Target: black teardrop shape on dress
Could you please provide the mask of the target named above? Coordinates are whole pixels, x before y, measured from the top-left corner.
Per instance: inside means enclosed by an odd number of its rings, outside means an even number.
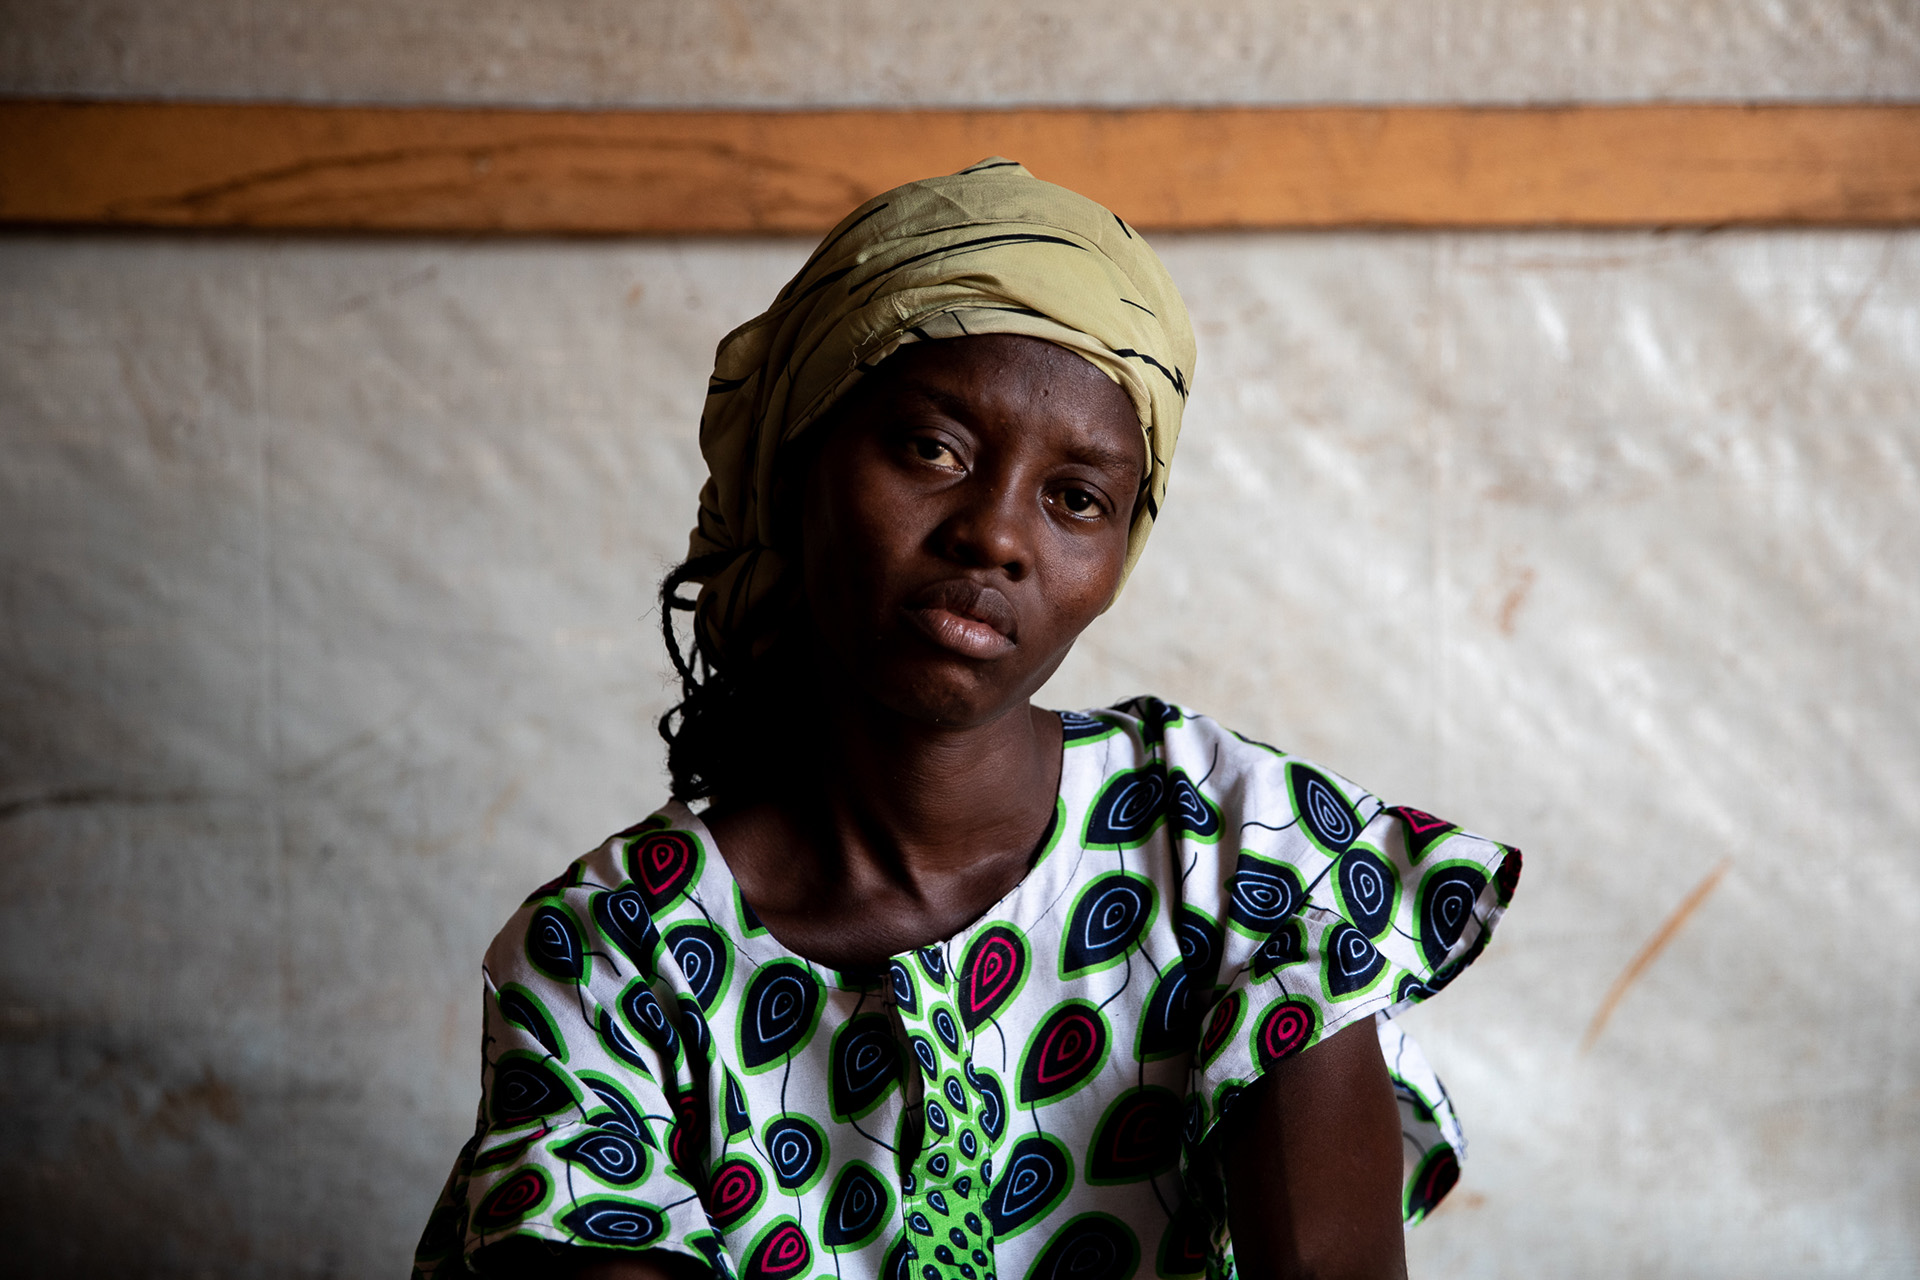
[[[1122,772],[1108,781],[1093,804],[1087,824],[1085,844],[1093,848],[1129,848],[1143,843],[1166,816],[1168,782],[1163,766],[1156,762],[1139,768]]]
[[[652,1068],[620,1027],[609,1010],[603,1006],[596,1013],[595,1028],[603,1045],[619,1059],[649,1077],[654,1075]]]
[[[1152,912],[1155,892],[1150,881],[1118,871],[1096,878],[1079,895],[1069,919],[1063,948],[1062,975],[1069,978],[1120,956],[1136,944]]]
[[[916,1033],[910,1037],[913,1053],[924,1074],[930,1082],[938,1077],[938,1062],[937,1053],[928,1039]]]
[[[909,1015],[917,1014],[919,1009],[916,989],[909,971],[899,960],[894,960],[889,967],[890,982],[895,1001],[902,1012]]]
[[[1193,980],[1183,963],[1177,962],[1168,967],[1155,982],[1141,1020],[1135,1054],[1142,1063],[1192,1051],[1206,1006],[1197,983]]]
[[[944,989],[947,979],[947,968],[944,953],[937,944],[918,949],[914,954],[922,970],[937,987]]]
[[[558,1074],[545,1063],[525,1056],[507,1056],[497,1062],[488,1099],[491,1119],[498,1128],[558,1113],[572,1106],[575,1099]]]
[[[1398,886],[1395,872],[1368,848],[1356,845],[1350,848],[1341,856],[1337,872],[1341,900],[1345,907],[1349,922],[1370,939],[1379,939],[1390,926]]]
[[[557,1033],[545,1010],[536,999],[523,990],[510,985],[498,992],[498,1004],[502,1015],[506,1021],[525,1030],[551,1055],[562,1060],[566,1059]]]
[[[1315,1034],[1319,1021],[1315,1005],[1301,999],[1284,999],[1263,1013],[1254,1038],[1258,1059],[1263,1070],[1291,1056],[1306,1047]]]
[[[1296,813],[1308,833],[1332,856],[1339,856],[1359,837],[1361,827],[1356,814],[1337,785],[1317,770],[1297,762],[1288,766],[1289,785]]]
[[[643,896],[635,889],[628,887],[610,892],[595,893],[590,900],[590,911],[599,930],[628,960],[641,977],[654,977],[654,960],[661,940]]]
[[[704,1010],[710,1011],[719,997],[728,967],[728,952],[725,940],[710,926],[701,922],[690,922],[670,928],[665,935],[666,944],[686,981],[690,992]]]
[[[880,1269],[881,1280],[914,1280],[911,1268],[912,1256],[906,1236],[903,1234],[896,1238],[885,1256]]]
[[[1044,1134],[1031,1134],[1016,1143],[999,1177],[993,1182],[983,1209],[998,1239],[1004,1239],[1044,1214],[1068,1189],[1071,1182],[1071,1167],[1066,1151],[1056,1141]]]
[[[763,1198],[765,1190],[763,1177],[756,1165],[748,1159],[736,1157],[725,1161],[712,1170],[708,1180],[705,1199],[709,1220],[716,1229],[725,1231],[753,1212]]]
[[[1423,1001],[1433,994],[1432,990],[1415,975],[1408,972],[1400,978],[1396,987],[1395,1003]]]
[[[740,1040],[743,1065],[750,1070],[776,1062],[796,1047],[812,1032],[818,1011],[820,995],[817,981],[804,966],[790,961],[776,961],[760,967],[747,987],[740,1014]]]
[[[661,1214],[650,1206],[628,1201],[593,1199],[580,1202],[579,1207],[561,1218],[561,1223],[578,1238],[589,1242],[637,1247],[659,1238],[665,1232],[665,1222]]]
[[[1297,963],[1306,958],[1303,925],[1298,919],[1283,921],[1255,951],[1250,961],[1249,971],[1256,980],[1262,979],[1286,964]]]
[[[1075,1219],[1057,1233],[1028,1274],[1028,1280],[1123,1280],[1134,1275],[1140,1259],[1139,1247],[1130,1230],[1116,1220],[1103,1214],[1092,1213]]]
[[[711,1031],[699,1005],[691,996],[683,994],[676,999],[679,1016],[679,1029],[689,1055],[697,1066],[697,1074],[704,1075],[706,1066],[712,1062],[713,1056]]]
[[[822,1243],[830,1248],[840,1248],[863,1241],[879,1228],[889,1206],[888,1193],[870,1171],[859,1163],[848,1163],[836,1181],[822,1216]]]
[[[1487,885],[1486,876],[1477,869],[1463,865],[1444,867],[1427,877],[1421,886],[1419,909],[1419,937],[1423,956],[1430,968],[1436,968],[1443,963],[1448,953],[1459,940],[1472,917],[1473,905]]]
[[[623,1186],[630,1185],[645,1175],[647,1162],[643,1148],[626,1135],[609,1130],[593,1130],[555,1150],[562,1158],[585,1167],[603,1181]]]
[[[1305,895],[1298,874],[1291,866],[1243,853],[1237,859],[1236,869],[1228,884],[1228,914],[1234,922],[1258,936],[1269,934],[1303,905]]]
[[[830,1104],[836,1117],[844,1121],[855,1119],[870,1111],[891,1087],[899,1082],[901,1062],[899,1046],[893,1035],[890,1020],[884,1014],[862,1014],[848,1021],[834,1036],[830,1085]]]
[[[561,906],[543,905],[535,910],[528,923],[525,938],[526,955],[536,969],[547,976],[562,981],[581,982],[585,971],[586,959],[580,929],[571,912]]]
[[[692,1183],[705,1176],[704,1156],[707,1146],[707,1123],[703,1095],[689,1087],[675,1090],[669,1099],[674,1118],[668,1139],[667,1149],[670,1160]]]
[[[764,1134],[764,1148],[773,1167],[775,1180],[785,1190],[792,1191],[806,1184],[814,1175],[826,1158],[827,1144],[824,1135],[810,1123],[793,1116],[784,1116],[769,1123]]]
[[[588,1078],[585,1082],[607,1110],[591,1113],[586,1120],[595,1127],[619,1131],[650,1146],[658,1146],[636,1103],[611,1081]]]
[[[1196,989],[1209,994],[1216,984],[1223,955],[1224,936],[1220,926],[1204,913],[1189,905],[1183,904],[1178,913],[1176,932],[1184,967]]]
[[[1064,711],[1059,713],[1063,737],[1063,746],[1091,738],[1097,738],[1113,732],[1113,726],[1102,720],[1082,712]]]
[[[642,980],[634,980],[622,994],[620,1002],[621,1011],[629,1025],[669,1060],[676,1056],[679,1038],[674,1024],[648,984]]]
[[[1216,1002],[1205,1022],[1199,1045],[1199,1057],[1202,1065],[1210,1064],[1237,1028],[1246,1003],[1244,989],[1230,989],[1227,994]]]
[[[1209,840],[1219,835],[1224,824],[1218,809],[1181,770],[1175,770],[1171,776],[1171,793],[1170,816],[1176,830],[1198,839]]]

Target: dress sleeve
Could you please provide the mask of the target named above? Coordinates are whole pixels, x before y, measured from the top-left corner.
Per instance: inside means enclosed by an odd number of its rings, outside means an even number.
[[[535,892],[490,947],[485,968],[482,1097],[474,1135],[463,1149],[418,1247],[415,1276],[460,1276],[475,1250],[514,1237],[578,1246],[668,1250],[689,1254],[723,1276],[728,1270],[695,1184],[703,1166],[708,1104],[699,1042],[704,1032],[697,1007],[683,1006],[653,968],[662,946],[643,900],[632,889],[598,890],[578,864],[567,876]]]
[[[1331,774],[1293,760],[1279,769],[1277,785],[1265,789],[1258,820],[1244,821],[1238,852],[1222,849],[1219,908],[1223,921],[1219,984],[1200,1023],[1188,1134],[1201,1147],[1241,1092],[1274,1064],[1359,1020],[1379,1017],[1382,1044],[1400,1103],[1408,1151],[1405,1214],[1410,1222],[1424,1216],[1458,1176],[1459,1130],[1438,1080],[1412,1043],[1386,1018],[1443,990],[1482,952],[1518,881],[1521,853],[1414,809],[1388,806]]]

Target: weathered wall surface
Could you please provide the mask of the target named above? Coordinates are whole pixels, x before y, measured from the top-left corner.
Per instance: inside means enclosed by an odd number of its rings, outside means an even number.
[[[1201,370],[1167,515],[1130,590],[1052,687],[1062,704],[1156,690],[1531,852],[1517,907],[1475,974],[1412,1020],[1468,1118],[1474,1156],[1452,1205],[1410,1239],[1423,1276],[1907,1276],[1920,1268],[1920,731],[1909,709],[1920,658],[1920,235],[1808,231],[1703,235],[1242,235],[1163,240],[1201,331]],[[480,949],[526,889],[660,797],[654,718],[667,701],[649,596],[683,541],[699,474],[692,430],[714,341],[768,299],[808,248],[793,241],[563,242],[351,241],[13,235],[0,240],[0,1171],[0,1232],[31,1275],[396,1274],[472,1114]],[[505,5],[4,5],[0,81],[8,90],[545,102],[1121,101],[1920,94],[1920,17],[1910,4],[1112,5],[1096,23],[1069,5],[982,4],[962,20],[850,5],[580,6],[561,16]],[[1723,873],[1585,1048],[1609,987],[1683,900]]]
[[[865,0],[576,0],[564,5],[529,5],[520,0],[280,0],[0,0],[0,82],[14,92],[411,102],[415,100],[563,104],[747,105],[1383,101],[1533,101],[1783,97],[1814,98],[1911,97],[1920,65],[1920,14],[1909,0],[1428,0],[1194,0],[1170,5],[1141,0],[984,0],[948,7]]]

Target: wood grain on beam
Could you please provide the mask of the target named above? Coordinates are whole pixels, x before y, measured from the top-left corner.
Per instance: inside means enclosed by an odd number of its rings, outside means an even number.
[[[1103,202],[1141,226],[1158,229],[1909,224],[1920,222],[1920,105],[1227,108],[1114,110],[574,111],[13,100],[0,103],[0,223],[217,229],[618,234],[819,233],[865,197],[911,178],[951,171],[996,152]]]

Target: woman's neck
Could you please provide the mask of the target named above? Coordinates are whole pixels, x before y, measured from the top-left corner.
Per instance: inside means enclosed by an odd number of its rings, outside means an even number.
[[[832,701],[796,750],[803,753],[781,798],[711,812],[706,822],[747,900],[775,937],[799,954],[829,964],[867,963],[951,936],[977,918],[1022,880],[1053,817],[1062,763],[1062,733],[1058,715],[1026,704],[983,724],[960,729],[929,726],[851,699]]]
[[[857,852],[908,877],[978,868],[982,855],[1001,850],[1026,855],[1051,816],[1058,790],[1062,734],[1058,715],[1025,704],[988,723],[964,729],[935,728],[887,715],[844,710],[834,714],[834,752],[821,761],[818,815],[843,850]]]

